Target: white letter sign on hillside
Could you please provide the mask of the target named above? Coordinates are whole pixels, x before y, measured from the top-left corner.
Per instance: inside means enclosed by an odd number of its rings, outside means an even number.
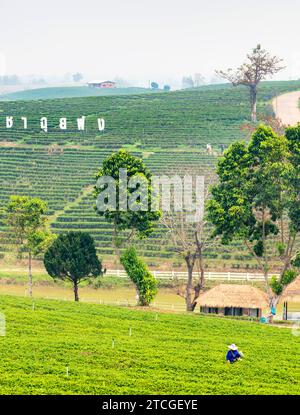
[[[23,122],[23,128],[26,129],[27,129],[27,117],[21,117],[21,119]]]
[[[67,128],[67,118],[60,118],[59,123],[59,128],[62,130],[66,130]]]
[[[4,116],[4,124],[7,129],[18,128],[23,128],[24,130],[28,129],[28,122],[30,122],[26,116],[15,117],[13,116]],[[90,123],[92,128],[96,131],[104,132],[106,124],[104,118],[100,118],[94,119]],[[57,127],[61,130],[67,130],[69,121],[69,119],[65,116],[57,119]],[[86,116],[82,116],[77,118],[76,119],[77,131],[84,131],[86,128]],[[48,123],[48,119],[45,115],[38,120],[40,129],[45,132],[49,132]],[[0,128],[3,122],[3,118],[2,120],[0,116]],[[29,124],[31,129],[35,129],[33,125]],[[73,118],[72,122],[73,124],[74,120]]]
[[[98,127],[99,131],[104,131],[105,127],[105,120],[101,118],[98,118]]]
[[[85,128],[85,116],[81,116],[83,117],[77,119],[77,124],[78,130],[84,130]]]
[[[6,118],[6,128],[12,128],[13,126],[13,117],[9,116],[7,117]]]
[[[47,119],[46,117],[42,117],[40,120],[40,126],[43,131],[47,132],[48,130],[48,124]]]

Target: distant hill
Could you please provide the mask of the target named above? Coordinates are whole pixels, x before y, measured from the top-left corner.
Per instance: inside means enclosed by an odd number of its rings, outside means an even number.
[[[122,88],[101,89],[93,88],[85,86],[74,86],[70,87],[52,87],[32,89],[15,92],[7,94],[0,95],[0,100],[8,101],[23,100],[37,100],[46,99],[69,98],[99,96],[129,95],[135,94],[146,93],[153,93],[153,91],[149,89],[136,87]]]

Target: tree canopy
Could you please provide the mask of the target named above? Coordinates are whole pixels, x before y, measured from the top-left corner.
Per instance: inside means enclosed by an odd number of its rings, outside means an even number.
[[[152,211],[151,207],[154,196],[151,184],[151,172],[140,158],[134,156],[124,150],[120,151],[111,155],[104,160],[100,169],[96,175],[97,182],[94,193],[95,198],[100,198],[104,201],[105,209],[99,211],[99,206],[96,202],[96,210],[99,215],[105,217],[109,222],[113,223],[115,232],[114,239],[115,247],[119,245],[118,232],[130,229],[132,237],[135,231],[141,239],[150,235],[154,228],[154,223],[159,220],[161,215],[160,211]],[[108,188],[111,184],[113,188],[113,201],[109,200],[107,193]],[[124,177],[119,175],[122,170]],[[142,187],[147,190],[142,193]],[[114,182],[107,181],[108,178]],[[137,179],[135,183],[134,179]]]
[[[249,144],[242,142],[236,142],[232,144],[218,164],[217,172],[219,179],[219,183],[212,187],[212,198],[207,204],[208,216],[214,227],[214,236],[219,235],[225,244],[236,238],[244,241],[245,245],[256,259],[265,276],[266,287],[269,294],[270,304],[276,305],[284,289],[297,275],[295,259],[298,255],[295,242],[300,230],[300,169],[299,165],[300,145],[300,126],[287,129],[285,136],[278,135],[269,127],[261,125],[253,134]],[[273,260],[277,261],[281,266],[280,278],[273,278],[269,283],[269,270]]]
[[[12,230],[13,238],[13,242],[23,247],[28,253],[29,290],[29,295],[32,296],[32,255],[37,255],[45,251],[55,237],[46,227],[47,219],[46,221],[47,203],[38,198],[33,198],[26,196],[12,195],[6,208],[7,222]]]
[[[125,269],[129,277],[133,282],[135,284],[138,296],[138,304],[142,306],[148,306],[152,302],[155,297],[157,293],[157,282],[154,277],[149,271],[147,266],[137,255],[136,251],[133,247],[129,247],[122,255],[121,258],[121,262]]]
[[[102,265],[97,256],[94,240],[88,233],[82,232],[69,232],[65,234],[60,234],[50,247],[46,250],[44,257],[44,264],[47,271],[50,276],[55,279],[56,278],[73,282],[75,301],[79,301],[78,290],[78,284],[83,280],[87,278],[95,278],[101,276],[103,273]]]

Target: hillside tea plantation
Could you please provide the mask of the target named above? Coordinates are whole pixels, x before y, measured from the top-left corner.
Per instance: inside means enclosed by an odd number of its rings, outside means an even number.
[[[49,300],[33,300],[25,299],[7,296],[0,296],[0,308],[6,319],[6,336],[0,337],[1,368],[0,385],[0,394],[280,394],[300,394],[299,337],[292,335],[291,329],[264,326],[256,323],[195,315],[166,314],[132,309]],[[224,359],[228,344],[236,342],[246,357],[235,365],[226,364]]]
[[[247,139],[247,133],[240,128],[250,118],[248,90],[242,87],[234,88],[227,85],[216,85],[181,91],[133,94],[125,95],[80,97],[76,98],[0,101],[0,258],[4,257],[11,250],[9,234],[1,209],[6,205],[11,194],[38,196],[47,202],[53,230],[58,233],[70,230],[88,231],[95,238],[98,252],[107,259],[112,257],[112,227],[104,219],[97,216],[93,208],[92,188],[95,174],[104,158],[120,148],[124,148],[143,159],[154,175],[195,174],[210,177],[223,149],[236,139]],[[149,264],[159,266],[161,260],[170,262],[168,267],[178,261],[170,240],[158,224],[151,237],[139,244],[139,251]],[[230,246],[207,253],[208,264],[221,267],[254,269],[256,264],[237,241]],[[300,88],[300,81],[266,82],[259,87],[258,106],[260,114],[272,114],[270,100],[277,95]],[[86,115],[87,130],[77,131],[76,118]],[[38,124],[41,117],[48,117],[49,133],[41,131]],[[97,117],[105,118],[106,128],[103,133],[95,129]],[[68,128],[65,132],[58,129],[59,117],[68,117]],[[5,128],[5,116],[14,116],[14,126],[10,129]],[[28,129],[24,130],[21,119],[22,115],[28,117]],[[214,152],[207,155],[206,146],[210,142]]]

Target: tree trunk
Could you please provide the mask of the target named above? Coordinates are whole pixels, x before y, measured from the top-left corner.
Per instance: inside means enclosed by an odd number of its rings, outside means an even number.
[[[29,280],[29,296],[32,297],[33,293],[33,287],[32,270],[32,255],[30,251],[29,250],[28,259],[28,264]]]
[[[195,233],[195,238],[196,242],[198,259],[199,263],[199,274],[198,284],[196,285],[194,289],[193,310],[194,310],[197,304],[199,296],[201,291],[204,287],[205,279],[204,267],[203,256],[203,245],[204,244],[199,241],[197,230]]]
[[[78,288],[78,282],[76,281],[74,281],[74,295],[75,301],[79,302],[77,301],[79,301]]]
[[[255,85],[251,85],[250,88],[250,93],[251,111],[251,116],[252,122],[256,122],[257,120],[257,86]]]
[[[114,221],[113,238],[113,244],[116,257],[116,263],[119,264],[120,262],[120,251],[118,243],[118,237],[116,221]]]
[[[273,323],[273,319],[274,317],[272,313],[271,315],[271,310],[274,306],[275,309],[279,301],[280,297],[281,296],[273,296],[270,300],[270,308],[269,323]]]
[[[188,277],[186,289],[186,294],[185,298],[186,302],[186,310],[189,311],[194,311],[195,305],[194,306],[194,301],[192,301],[192,297],[193,273],[194,261],[191,257],[190,255],[189,255],[185,257],[188,273]]]

